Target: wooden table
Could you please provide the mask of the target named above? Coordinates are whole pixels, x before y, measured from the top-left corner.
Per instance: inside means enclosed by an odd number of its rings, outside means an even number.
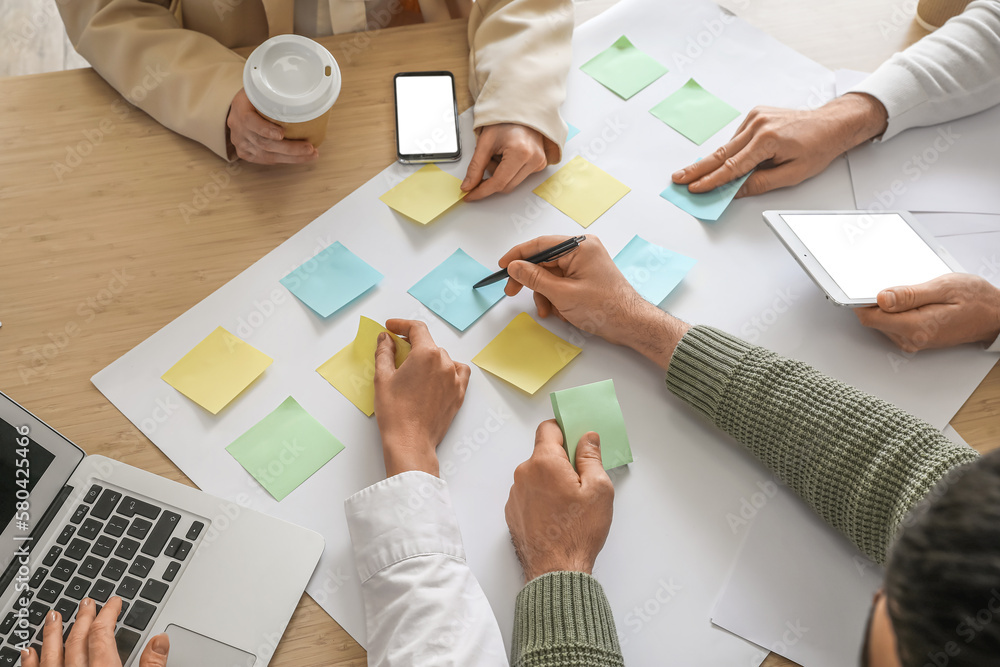
[[[331,121],[331,133],[316,164],[275,169],[243,164],[231,167],[199,145],[172,133],[129,105],[90,69],[0,80],[0,330],[0,388],[93,454],[102,454],[190,485],[190,481],[90,384],[91,376],[187,310],[390,164],[394,160],[391,74],[400,70],[449,69],[461,83],[467,77],[467,48],[463,20],[321,39],[343,66],[345,84]],[[734,10],[765,29],[773,25],[776,33],[828,65],[872,68],[915,35],[901,28],[894,43],[863,32],[865,39],[843,39],[854,22],[892,9],[893,0],[853,0],[837,4],[840,22],[818,20],[810,11],[830,12],[823,0],[725,0]],[[304,597],[271,664],[279,666],[364,666],[366,653],[308,597]],[[1000,430],[1000,374],[994,370],[952,423],[980,451],[988,450]],[[868,63],[825,62],[822,53],[856,53],[868,47]],[[464,86],[459,86],[462,109],[472,102]],[[766,665],[791,664],[771,655]]]

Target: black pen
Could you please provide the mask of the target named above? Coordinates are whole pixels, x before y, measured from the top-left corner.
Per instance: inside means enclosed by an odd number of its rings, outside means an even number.
[[[523,260],[534,264],[539,264],[557,259],[565,255],[579,247],[580,243],[586,240],[586,236],[578,236],[569,239],[549,249],[542,251]],[[508,271],[505,268],[491,275],[476,283],[473,287],[475,289],[490,285],[505,279],[509,277]]]

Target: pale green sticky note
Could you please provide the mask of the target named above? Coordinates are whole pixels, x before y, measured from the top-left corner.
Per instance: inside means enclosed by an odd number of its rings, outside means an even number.
[[[571,463],[575,465],[576,449],[581,438],[589,431],[599,434],[603,466],[607,470],[631,463],[633,459],[622,413],[613,383],[611,379],[551,393],[551,400],[555,417],[564,437],[564,444]]]
[[[651,57],[638,49],[623,35],[610,47],[583,65],[581,70],[624,99],[628,99],[667,73],[668,69]]]
[[[278,501],[282,500],[344,449],[344,445],[292,398],[288,397],[285,401],[226,448],[229,453]]]
[[[740,115],[739,111],[703,88],[693,79],[689,79],[682,87],[654,107],[649,112],[698,145],[703,143]]]

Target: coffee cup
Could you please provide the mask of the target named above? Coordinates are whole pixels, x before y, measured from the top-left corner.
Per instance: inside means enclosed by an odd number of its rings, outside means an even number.
[[[327,49],[313,40],[302,36],[289,34],[277,36],[267,40],[253,51],[246,62],[243,75],[244,89],[248,99],[260,115],[283,128],[286,139],[307,141],[317,147],[325,140],[330,110],[337,99],[341,89],[341,73],[335,59]]]
[[[916,11],[916,21],[920,26],[929,31],[933,31],[940,27],[951,18],[963,12],[971,0],[919,0]]]

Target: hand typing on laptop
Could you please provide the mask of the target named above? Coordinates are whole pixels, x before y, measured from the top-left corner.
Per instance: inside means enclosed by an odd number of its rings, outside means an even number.
[[[21,652],[21,667],[121,667],[122,663],[116,643],[115,634],[116,621],[122,610],[122,600],[116,596],[111,598],[103,608],[99,608],[93,600],[85,598],[81,601],[75,622],[65,629],[59,612],[50,610],[45,619],[40,657],[32,647]],[[150,640],[140,658],[139,667],[166,667],[169,650],[169,640],[166,634],[160,634]]]

